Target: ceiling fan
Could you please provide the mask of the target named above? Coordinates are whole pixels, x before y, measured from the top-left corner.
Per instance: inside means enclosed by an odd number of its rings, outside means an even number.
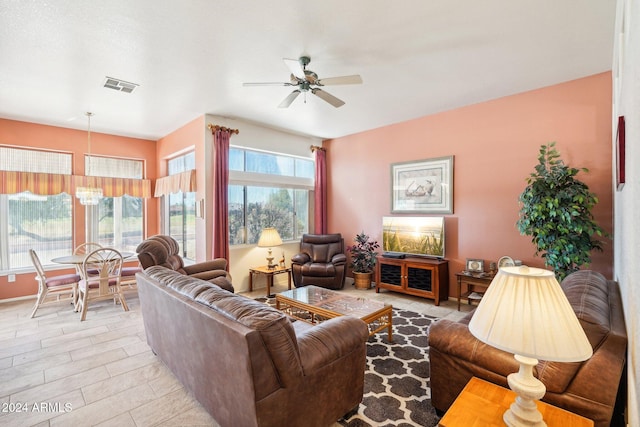
[[[358,75],[343,76],[320,79],[316,73],[306,68],[310,61],[310,57],[306,56],[302,56],[297,60],[284,58],[283,60],[291,72],[290,81],[286,82],[243,83],[243,86],[292,86],[297,87],[277,106],[280,108],[286,108],[302,93],[310,92],[337,108],[345,104],[345,102],[323,90],[320,87],[331,85],[362,84],[362,78]]]

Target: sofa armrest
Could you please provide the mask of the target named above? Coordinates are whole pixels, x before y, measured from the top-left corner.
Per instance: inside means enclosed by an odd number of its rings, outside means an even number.
[[[332,264],[337,265],[342,265],[346,263],[346,259],[347,259],[345,254],[341,253],[342,254],[337,254],[332,257],[331,262]]]
[[[297,336],[298,344],[302,365],[305,375],[309,375],[318,369],[331,363],[359,348],[366,353],[366,344],[369,334],[367,325],[360,319],[349,316],[340,316],[323,322],[312,328],[307,329]]]
[[[183,269],[189,276],[199,273],[216,270],[224,270],[226,273],[227,260],[223,258],[216,258],[216,259],[205,261],[198,263],[190,265],[185,265]],[[216,277],[215,275],[211,277]]]
[[[294,264],[298,264],[302,265],[310,261],[311,260],[308,254],[304,253],[299,253],[291,257],[291,262]]]
[[[447,319],[440,319],[431,325],[429,331],[429,346],[437,349],[442,353],[468,362],[478,367],[506,377],[506,376],[519,370],[519,364],[514,358],[512,354],[499,350],[480,341],[471,334],[466,323],[455,322]]]

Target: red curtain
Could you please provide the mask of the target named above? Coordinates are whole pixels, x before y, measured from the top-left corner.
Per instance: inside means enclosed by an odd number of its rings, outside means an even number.
[[[328,229],[327,222],[327,215],[326,172],[326,153],[324,149],[316,146],[315,151],[316,166],[315,173],[315,204],[314,209],[315,213],[314,224],[316,234],[326,234]]]
[[[225,129],[213,129],[214,143],[214,169],[213,173],[214,185],[213,233],[212,258],[225,258],[229,262],[228,213],[228,193],[229,171],[229,151],[230,131]]]

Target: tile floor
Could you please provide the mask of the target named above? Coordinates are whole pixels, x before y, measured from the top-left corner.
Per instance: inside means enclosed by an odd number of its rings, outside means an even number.
[[[131,311],[126,312],[109,301],[100,302],[89,308],[86,322],[80,322],[78,313],[74,313],[68,302],[59,302],[40,308],[33,320],[29,318],[34,299],[0,303],[0,425],[15,426],[181,426],[189,425],[217,426],[217,424],[152,353],[146,343],[138,297],[135,291],[128,291],[126,296]],[[394,306],[439,317],[458,318],[471,308],[465,305],[462,312],[458,312],[456,300],[451,299],[436,307],[432,301],[385,291],[376,294],[374,290],[357,290],[348,283],[344,291],[369,298],[383,300]],[[264,288],[244,295],[255,297],[265,294]],[[275,292],[286,290],[286,286],[276,286]]]

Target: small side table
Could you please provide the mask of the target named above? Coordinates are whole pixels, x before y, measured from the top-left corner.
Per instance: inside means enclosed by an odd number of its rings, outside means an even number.
[[[291,290],[291,280],[292,280],[290,267],[281,267],[277,266],[271,269],[266,266],[260,266],[260,267],[249,268],[249,291],[251,292],[253,289],[253,275],[266,275],[267,291],[267,297],[273,297],[273,294],[271,294],[271,287],[273,287],[273,277],[278,274],[287,273],[288,275],[288,289]]]
[[[466,299],[469,305],[474,299],[479,301],[484,293],[488,288],[494,277],[489,275],[483,276],[475,276],[461,272],[456,273],[458,293],[458,311],[460,311],[460,304],[462,299]],[[466,292],[462,294],[462,284],[466,284],[467,288]],[[478,296],[475,299],[474,296]]]
[[[462,427],[497,426],[504,427],[503,414],[508,409],[515,399],[516,394],[510,390],[477,378],[473,377],[468,383],[438,424],[441,427]],[[593,421],[560,408],[538,401],[536,405],[548,427],[593,427]]]

